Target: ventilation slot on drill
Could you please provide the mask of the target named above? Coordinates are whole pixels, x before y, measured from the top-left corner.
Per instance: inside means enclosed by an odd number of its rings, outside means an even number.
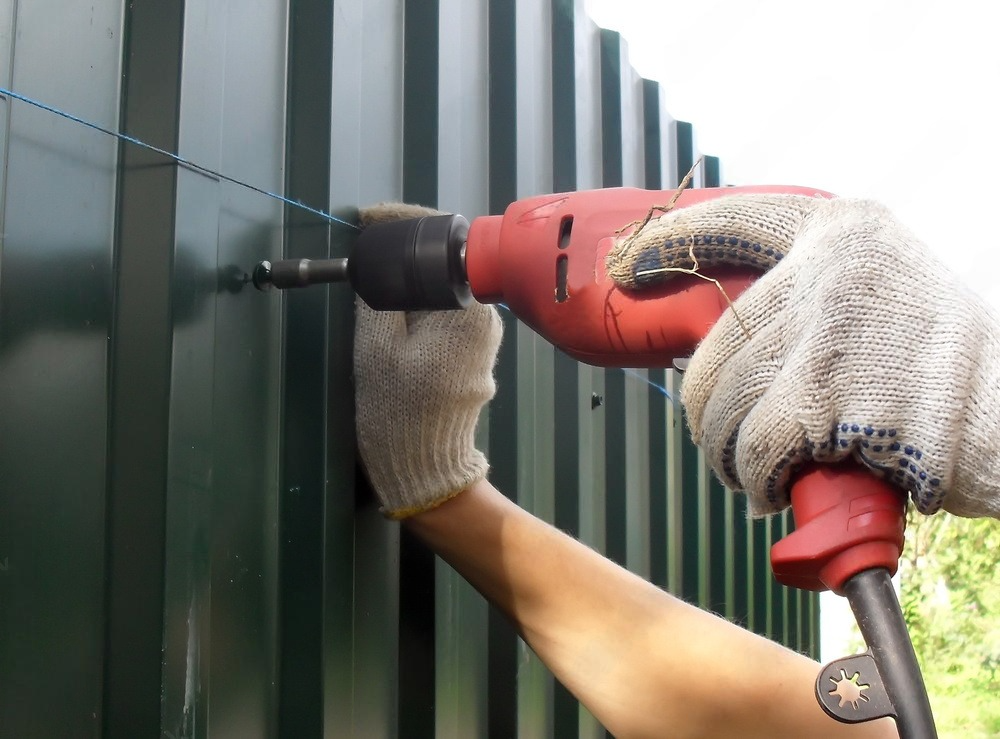
[[[567,279],[568,275],[568,259],[567,255],[560,255],[557,260],[556,265],[556,281],[555,300],[560,303],[566,301],[568,297]]]
[[[560,226],[558,247],[561,249],[565,249],[569,246],[573,223],[573,216],[567,216],[562,219]]]

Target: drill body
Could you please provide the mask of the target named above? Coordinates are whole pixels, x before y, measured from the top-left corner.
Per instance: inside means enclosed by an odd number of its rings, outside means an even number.
[[[783,193],[829,197],[828,193],[811,188],[784,186],[691,189],[680,192],[617,188],[538,196],[515,201],[502,216],[482,216],[469,223],[461,216],[439,216],[371,226],[362,232],[350,258],[349,277],[358,294],[374,309],[409,310],[460,308],[472,301],[503,304],[518,318],[565,353],[587,364],[612,367],[658,367],[689,355],[725,309],[760,274],[748,268],[715,268],[709,275],[678,274],[663,286],[634,291],[619,289],[605,271],[605,259],[612,248],[657,209],[663,209],[673,200],[676,209],[722,196],[746,193]]]

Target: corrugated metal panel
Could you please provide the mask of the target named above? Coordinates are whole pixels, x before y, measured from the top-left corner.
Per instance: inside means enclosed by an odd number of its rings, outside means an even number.
[[[344,255],[351,232],[11,100],[2,129],[4,151],[0,301],[0,719],[4,736],[210,737],[603,736],[602,729],[468,585],[378,513],[356,472],[350,384],[353,298],[342,286],[263,297],[232,280],[261,258]],[[598,28],[583,13],[583,0],[270,0],[248,6],[224,0],[168,0],[154,4],[101,0],[78,10],[44,2],[9,2],[0,15],[0,79],[12,88],[109,127],[118,128],[238,178],[352,218],[358,204],[401,198],[471,215],[502,211],[512,199],[546,191],[621,185],[673,188],[697,157],[693,127],[668,116],[659,86],[635,74],[620,36]],[[522,505],[664,587],[810,654],[817,653],[817,599],[776,586],[767,569],[767,548],[791,526],[786,519],[746,522],[744,503],[714,482],[684,431],[673,370],[605,371],[577,364],[508,317],[498,371],[500,390],[479,428],[498,486]],[[720,184],[721,163],[709,156],[697,183]]]

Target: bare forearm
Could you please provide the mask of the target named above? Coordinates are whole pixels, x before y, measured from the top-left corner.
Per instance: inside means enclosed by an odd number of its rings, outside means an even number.
[[[409,519],[410,528],[512,620],[530,646],[561,681],[617,736],[763,736],[895,737],[891,722],[850,727],[838,724],[821,712],[812,694],[817,665],[810,660],[674,598],[517,507],[484,481],[442,506]]]

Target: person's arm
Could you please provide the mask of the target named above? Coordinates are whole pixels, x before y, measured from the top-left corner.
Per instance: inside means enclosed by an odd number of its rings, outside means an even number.
[[[518,507],[484,479],[438,507],[406,519],[405,524],[507,616],[550,671],[617,737],[728,737],[773,739],[777,737],[897,737],[892,720],[851,726],[838,723],[822,712],[813,693],[819,666],[811,660],[674,597]]]
[[[354,361],[358,449],[384,515],[401,520],[507,614],[544,663],[618,737],[892,737],[892,723],[848,728],[823,715],[811,690],[819,667],[806,659],[668,595],[517,507],[485,481],[489,464],[475,445],[475,431],[481,408],[496,391],[492,372],[503,330],[496,309],[481,305],[455,312],[385,313],[372,310],[358,301]],[[362,210],[362,224],[428,214],[427,210],[393,204]]]

